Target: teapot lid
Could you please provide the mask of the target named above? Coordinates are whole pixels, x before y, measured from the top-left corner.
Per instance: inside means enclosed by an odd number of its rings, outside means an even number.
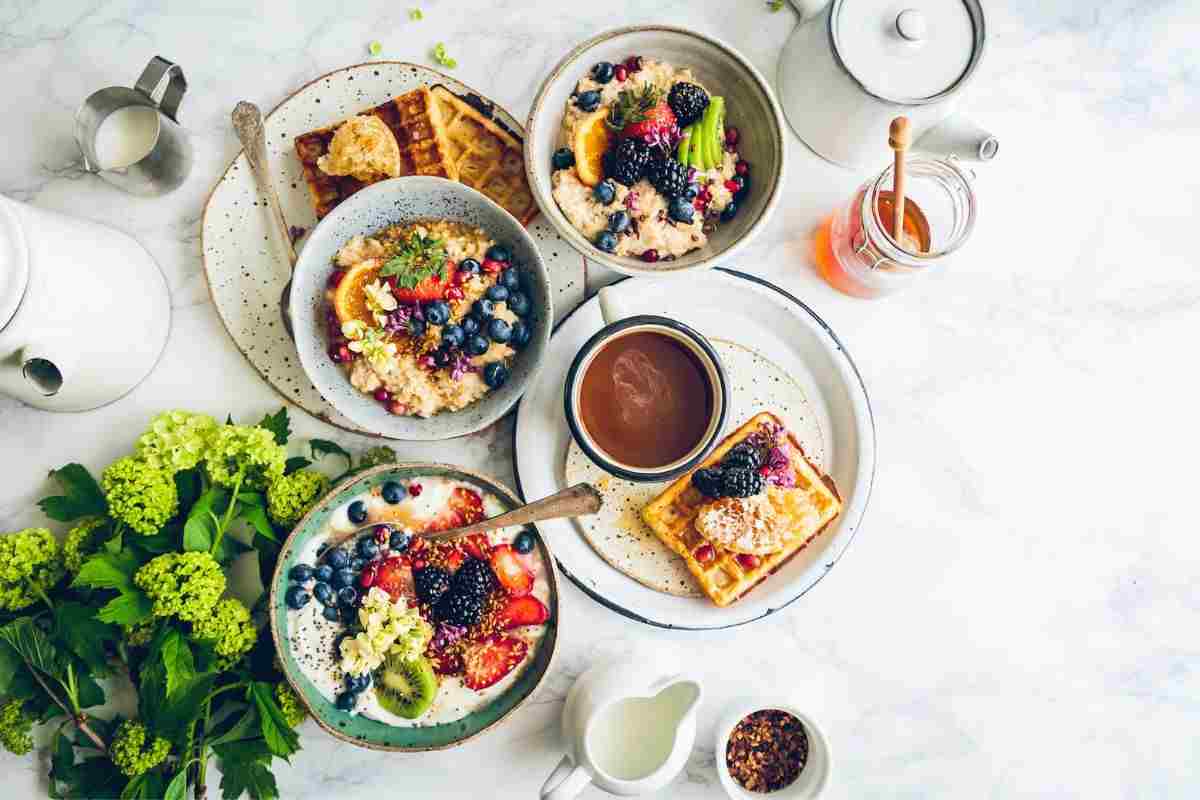
[[[943,99],[963,84],[978,62],[983,50],[984,28],[982,8],[977,0],[834,0],[829,23],[833,49],[842,66],[866,91],[882,100],[907,105],[923,104]]]
[[[29,277],[28,256],[24,235],[15,211],[13,202],[0,195],[0,330],[2,330],[15,314],[25,292]]]

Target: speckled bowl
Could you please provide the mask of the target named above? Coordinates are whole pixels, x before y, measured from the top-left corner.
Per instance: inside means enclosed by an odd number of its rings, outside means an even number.
[[[549,276],[535,242],[518,221],[487,197],[462,184],[435,177],[409,176],[378,182],[356,193],[326,216],[308,237],[294,271],[291,298],[295,341],[302,367],[323,398],[354,423],[371,432],[394,439],[430,441],[463,436],[486,427],[510,411],[538,369],[549,340],[553,318]],[[344,369],[329,358],[324,318],[326,283],[336,251],[352,236],[370,234],[392,224],[424,219],[444,219],[478,226],[512,251],[514,263],[522,264],[530,279],[532,339],[514,360],[509,381],[465,409],[453,412],[445,411],[426,419],[393,415],[371,397],[353,388]]]
[[[588,258],[627,275],[671,274],[733,263],[734,256],[760,231],[776,208],[786,167],[783,115],[767,81],[755,67],[728,44],[684,28],[648,24],[606,31],[578,45],[551,71],[536,96],[526,125],[525,166],[530,186],[543,213],[570,244]],[[751,166],[749,195],[733,220],[719,224],[704,247],[673,260],[649,264],[637,258],[616,256],[599,250],[568,221],[553,198],[551,155],[560,146],[561,124],[566,105],[578,81],[599,61],[620,62],[635,54],[655,58],[682,67],[690,67],[701,84],[714,94],[726,97],[727,123],[740,129],[739,153]]]

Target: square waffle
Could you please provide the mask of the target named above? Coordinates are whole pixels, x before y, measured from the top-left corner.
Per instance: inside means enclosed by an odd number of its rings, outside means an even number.
[[[426,175],[457,179],[457,171],[449,157],[451,149],[439,116],[440,105],[427,87],[421,87],[361,113],[379,117],[395,135],[401,154],[401,175]],[[342,201],[371,182],[363,182],[351,176],[330,176],[317,167],[318,158],[327,153],[338,124],[299,135],[294,140],[295,150],[302,164],[304,175],[318,219],[322,218]]]
[[[808,544],[838,516],[843,505],[833,481],[808,460],[794,435],[787,433],[791,449],[791,463],[797,488],[805,490],[817,508],[819,521],[808,530],[797,531],[782,549],[759,557],[759,564],[748,569],[738,561],[736,553],[709,542],[700,535],[695,526],[696,515],[706,498],[691,485],[691,472],[680,477],[642,509],[642,517],[654,533],[683,559],[702,590],[717,606],[727,606],[740,598]],[[717,465],[729,450],[755,432],[767,421],[782,425],[781,420],[766,411],[752,418],[723,440],[713,452],[696,469]],[[712,544],[716,556],[708,563],[700,563],[693,554],[700,544]]]

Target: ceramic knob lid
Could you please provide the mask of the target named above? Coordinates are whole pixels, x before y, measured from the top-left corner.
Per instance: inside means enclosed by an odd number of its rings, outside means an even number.
[[[23,296],[28,282],[28,257],[24,236],[13,203],[0,195],[0,330],[2,330],[15,314]]]
[[[870,93],[888,101],[907,104],[928,102],[954,89],[977,62],[983,39],[983,16],[978,0],[906,0],[902,5],[890,0],[841,0],[835,3],[830,21],[834,46],[845,69]]]

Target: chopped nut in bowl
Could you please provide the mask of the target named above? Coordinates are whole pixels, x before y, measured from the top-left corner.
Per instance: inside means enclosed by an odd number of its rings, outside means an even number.
[[[768,795],[783,800],[811,800],[818,797],[827,785],[832,767],[831,751],[823,733],[811,719],[787,702],[776,702],[766,696],[739,699],[731,705],[717,728],[716,747],[716,767],[721,784],[731,800],[751,800]]]

